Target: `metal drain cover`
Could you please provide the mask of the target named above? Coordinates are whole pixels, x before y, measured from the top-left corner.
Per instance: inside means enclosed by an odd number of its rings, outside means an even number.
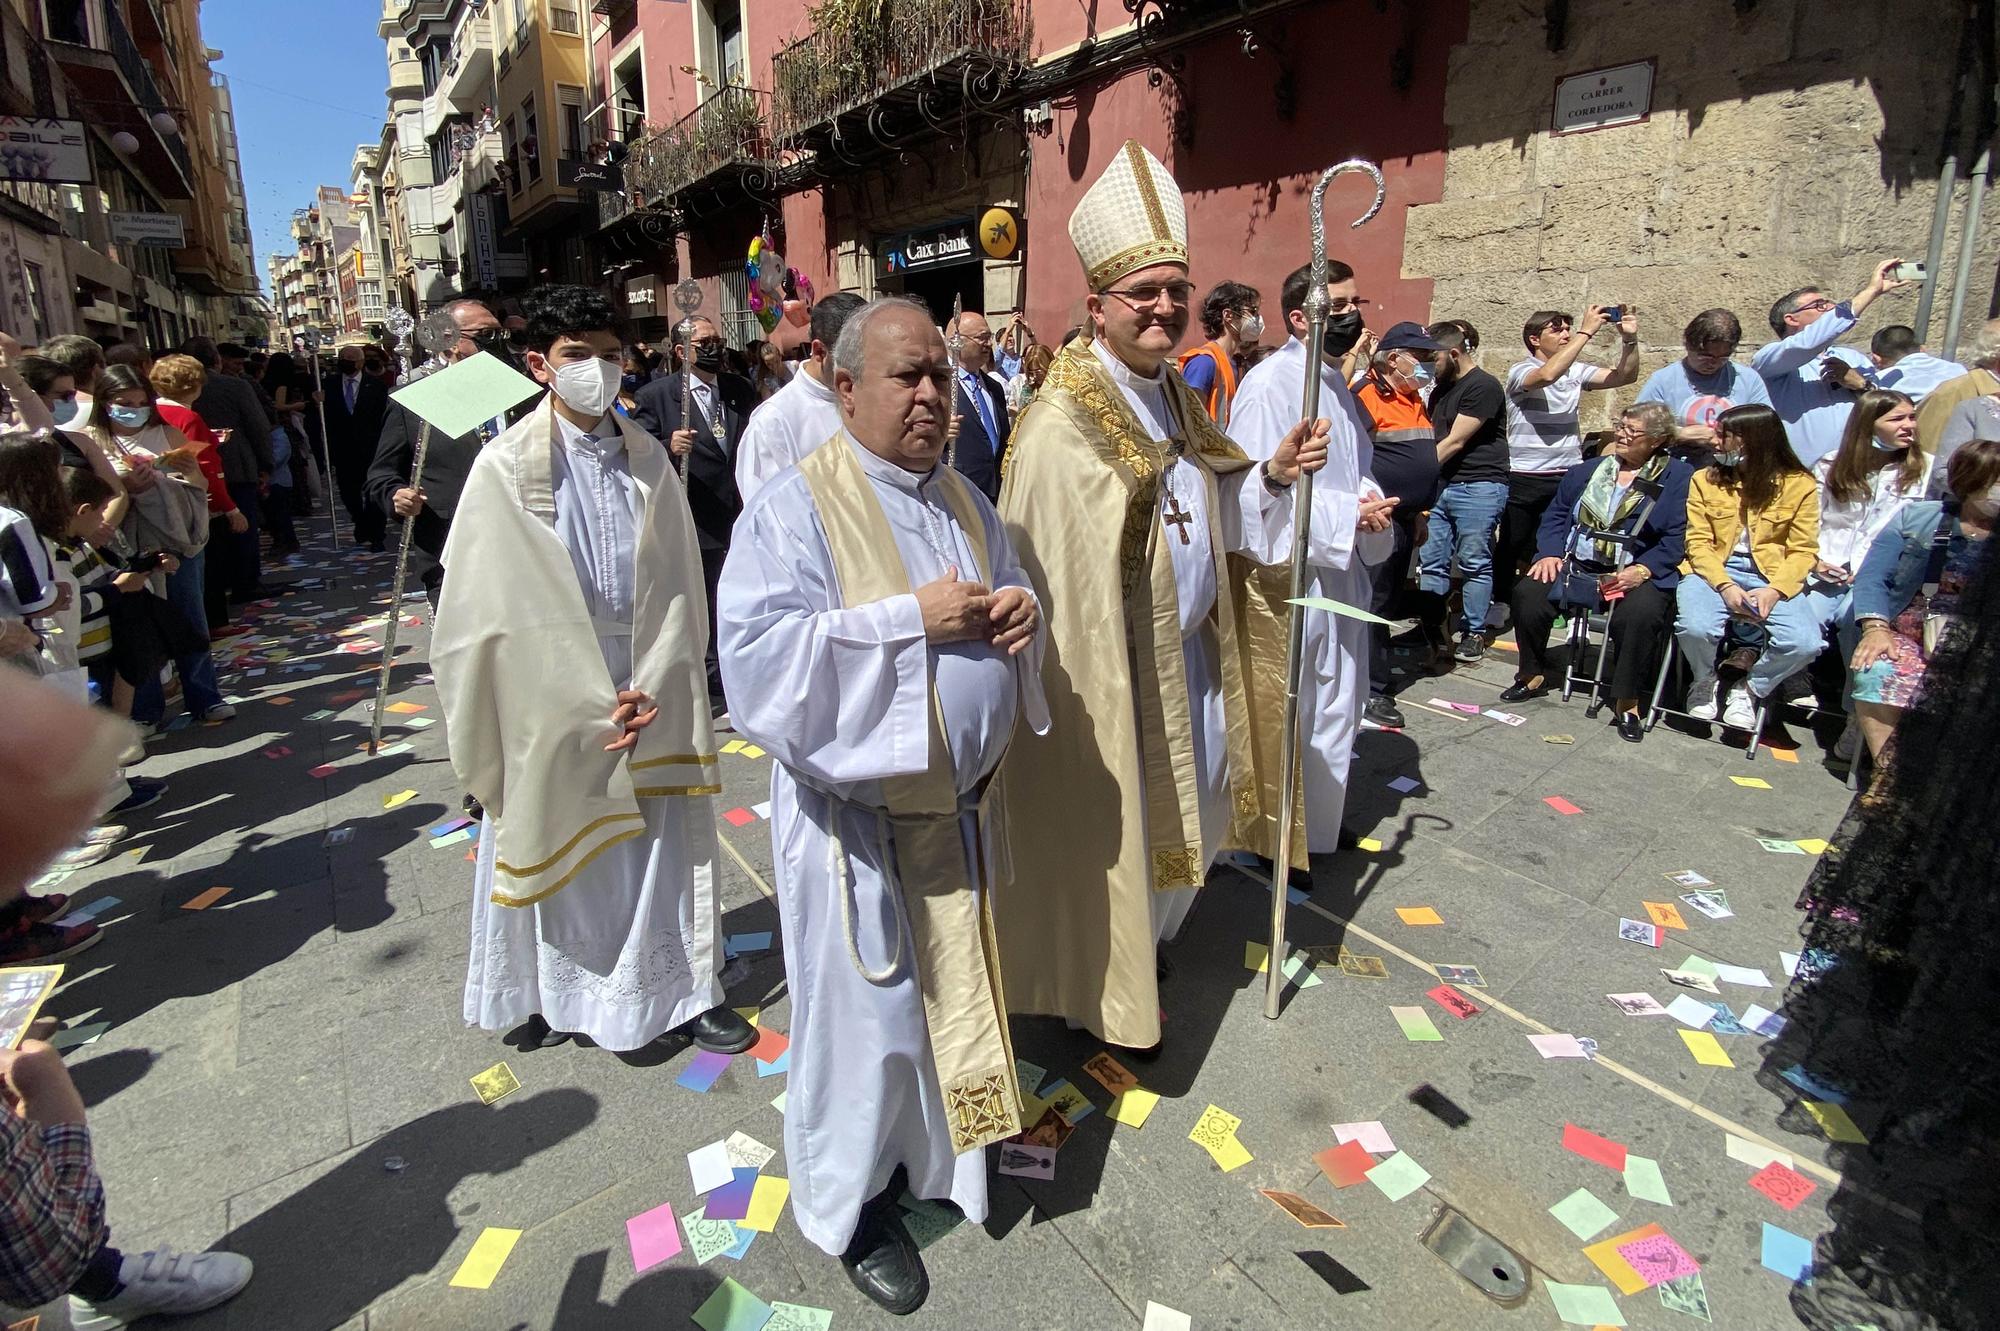
[[[1418,1241],[1486,1296],[1504,1307],[1517,1307],[1525,1301],[1531,1291],[1527,1265],[1520,1256],[1451,1206],[1442,1205]]]

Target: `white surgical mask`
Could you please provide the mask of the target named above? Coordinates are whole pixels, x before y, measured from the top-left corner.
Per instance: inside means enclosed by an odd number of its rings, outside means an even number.
[[[114,424],[129,429],[136,429],[142,427],[148,423],[152,415],[152,407],[133,407],[118,405],[110,405],[107,409],[108,416]]]
[[[1725,468],[1734,468],[1740,466],[1744,459],[1744,454],[1740,451],[1725,452],[1717,451],[1713,454],[1713,461],[1717,466]]]
[[[617,362],[594,357],[587,360],[566,362],[555,369],[553,389],[564,403],[577,412],[595,419],[603,415],[615,400],[622,376],[622,370]]]
[[[1261,314],[1250,314],[1243,318],[1239,327],[1239,338],[1246,342],[1256,342],[1261,337],[1265,327]]]
[[[1878,435],[1871,434],[1869,442],[1874,449],[1885,452],[1902,452],[1907,450],[1907,445],[1891,440],[1885,440]]]
[[[58,399],[51,405],[51,412],[56,425],[60,427],[69,425],[78,415],[79,407],[75,397],[64,399]]]

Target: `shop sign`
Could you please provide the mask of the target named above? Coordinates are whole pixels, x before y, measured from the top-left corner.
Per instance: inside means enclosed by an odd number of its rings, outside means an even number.
[[[0,116],[0,179],[50,184],[61,183],[88,184],[92,179],[87,135],[83,121]]]
[[[649,318],[658,316],[658,295],[657,278],[650,276],[628,279],[624,288],[628,317]]]
[[[185,244],[185,220],[174,213],[134,212],[113,211],[109,215],[111,238],[116,243],[182,248]]]
[[[971,262],[977,257],[973,232],[973,219],[959,219],[922,230],[909,232],[881,243],[878,252],[884,275],[890,276]]]

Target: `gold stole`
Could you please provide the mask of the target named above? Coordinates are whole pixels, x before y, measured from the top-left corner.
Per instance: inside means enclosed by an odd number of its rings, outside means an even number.
[[[975,892],[967,867],[952,763],[934,691],[930,711],[929,768],[920,774],[885,779],[880,784],[895,851],[894,864],[922,995],[936,1070],[957,1154],[1018,1133],[1020,1103],[988,892]],[[833,556],[841,603],[850,609],[913,591],[889,523],[844,431],[799,462]],[[981,582],[991,583],[991,563],[982,524],[966,483],[955,471],[943,466],[936,477],[948,506],[974,549]]]

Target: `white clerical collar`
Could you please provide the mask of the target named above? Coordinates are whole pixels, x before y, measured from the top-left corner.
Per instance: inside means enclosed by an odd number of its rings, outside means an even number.
[[[614,415],[607,413],[589,432],[579,428],[560,413],[550,409],[563,445],[568,451],[602,457],[614,454],[623,449],[622,435]]]
[[[1151,377],[1139,374],[1115,355],[1102,339],[1092,339],[1089,345],[1101,363],[1125,391],[1163,393],[1166,387],[1165,361]]]
[[[849,438],[859,459],[864,472],[870,479],[892,485],[912,495],[917,494],[922,486],[934,477],[937,470],[936,466],[923,473],[912,472],[870,450],[849,434]]]
[[[799,391],[816,399],[829,403],[837,402],[837,395],[829,384],[824,384],[813,375],[802,370],[785,387],[797,384],[801,385]]]

